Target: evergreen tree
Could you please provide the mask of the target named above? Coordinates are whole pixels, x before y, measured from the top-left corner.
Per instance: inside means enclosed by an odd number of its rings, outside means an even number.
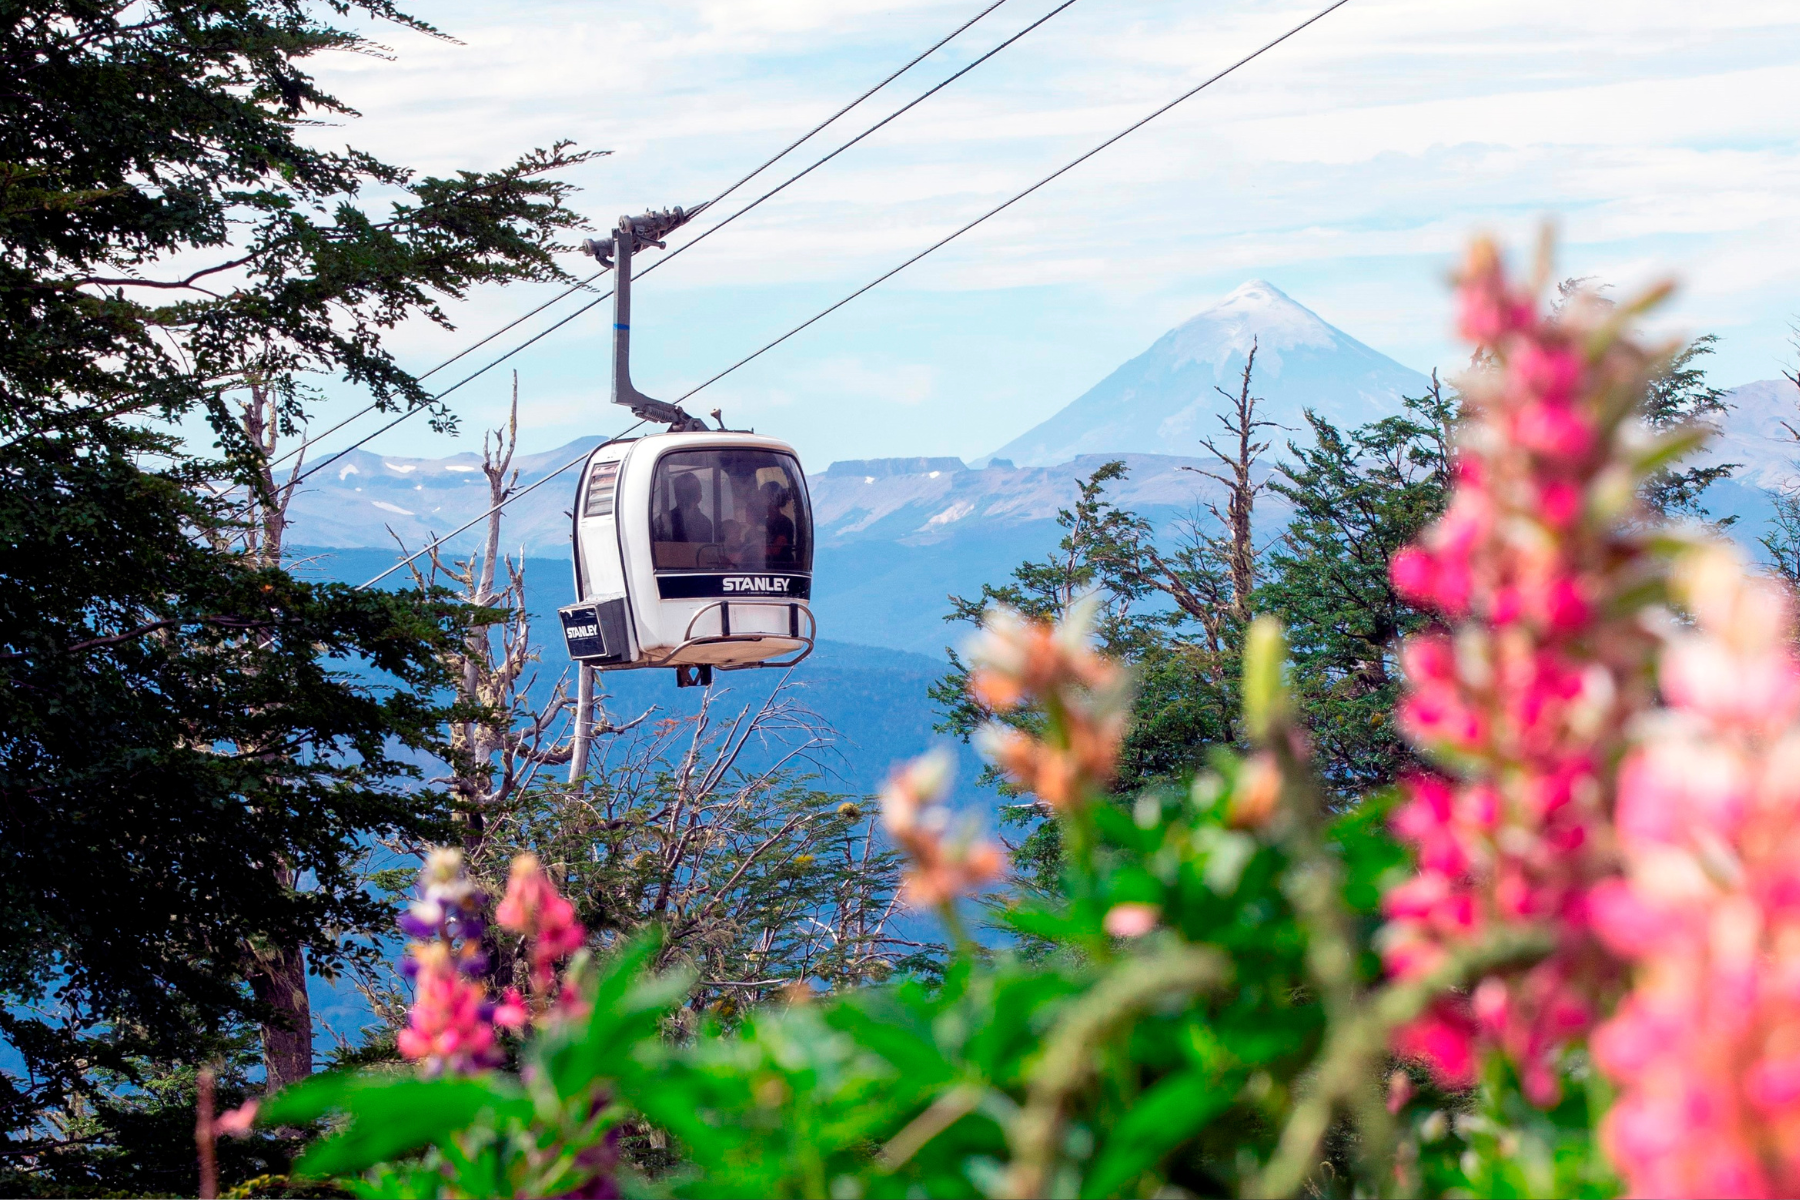
[[[1405,399],[1406,415],[1383,419],[1344,433],[1311,410],[1305,414],[1314,436],[1311,448],[1290,442],[1291,462],[1283,463],[1270,487],[1292,504],[1292,514],[1269,560],[1270,578],[1257,595],[1258,608],[1281,617],[1291,638],[1295,690],[1323,777],[1346,799],[1391,780],[1409,759],[1389,716],[1401,690],[1393,656],[1399,638],[1427,620],[1395,593],[1388,574],[1390,560],[1441,511],[1450,483],[1450,437],[1457,401],[1444,395],[1435,375],[1426,396]]]
[[[353,15],[434,32],[383,0],[314,5],[304,0],[19,0],[0,15],[0,754],[0,1029],[26,1068],[0,1083],[0,1108],[18,1165],[49,1162],[69,1117],[158,1063],[221,1055],[243,1024],[282,1020],[267,963],[310,953],[315,970],[333,970],[384,917],[345,861],[370,836],[424,837],[443,829],[444,801],[413,786],[407,751],[426,746],[440,717],[429,701],[462,618],[435,595],[367,593],[299,582],[243,544],[245,495],[269,500],[259,449],[239,420],[234,396],[266,388],[284,433],[303,426],[307,373],[337,374],[390,408],[428,403],[428,394],[383,348],[384,331],[413,315],[448,324],[443,304],[479,284],[560,277],[557,236],[579,224],[554,173],[583,159],[559,144],[499,170],[425,179],[355,150],[316,150],[300,132],[323,117],[354,115],[305,74],[310,55],[371,47],[318,15]],[[198,414],[210,424],[221,457],[203,462],[173,424]]]
[[[1692,341],[1674,356],[1666,369],[1653,380],[1642,410],[1645,421],[1660,432],[1691,424],[1709,424],[1729,411],[1724,391],[1711,385],[1697,360],[1714,353],[1718,337],[1709,333]],[[1720,463],[1682,467],[1667,466],[1658,470],[1644,485],[1643,496],[1651,510],[1666,519],[1685,517],[1704,521],[1709,518],[1702,496],[1713,483],[1731,476],[1741,463]],[[1734,523],[1736,517],[1727,517],[1717,523],[1722,526]]]
[[[1114,569],[1123,547],[1135,544],[1148,532],[1142,521],[1104,498],[1108,484],[1126,477],[1125,463],[1112,460],[1081,482],[1075,506],[1058,511],[1057,523],[1064,531],[1055,552],[1038,561],[1027,561],[1011,571],[1012,581],[998,586],[985,583],[976,599],[950,595],[951,610],[944,620],[978,627],[997,604],[1039,620],[1059,620],[1084,598],[1101,606],[1096,632],[1111,652],[1135,660],[1160,640],[1160,629],[1168,618],[1153,614],[1133,614],[1133,604],[1146,590]],[[967,742],[981,725],[994,720],[1036,733],[1042,718],[1028,707],[998,714],[980,703],[968,691],[969,670],[956,647],[945,648],[951,669],[927,691],[941,715],[934,727]],[[1034,800],[1010,805],[1003,813],[1004,824],[1025,829],[1023,841],[1012,847],[1015,871],[1044,889],[1053,887],[1060,854],[1057,827]],[[990,766],[977,781],[1013,798],[1019,793]]]

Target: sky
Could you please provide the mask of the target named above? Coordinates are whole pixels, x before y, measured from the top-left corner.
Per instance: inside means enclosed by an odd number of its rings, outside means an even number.
[[[1775,376],[1800,356],[1791,343],[1800,308],[1800,7],[1789,0],[1354,0],[1024,201],[695,396],[687,405],[792,441],[810,472],[847,457],[985,454],[1052,414],[1173,327],[1251,278],[1265,278],[1342,330],[1413,368],[1454,370],[1467,356],[1449,336],[1447,279],[1472,232],[1492,231],[1525,260],[1546,220],[1559,232],[1558,273],[1594,277],[1622,294],[1669,276],[1682,286],[1656,322],[1669,333],[1720,335],[1711,378],[1723,387]],[[321,82],[363,115],[310,133],[322,144],[351,144],[427,173],[494,168],[559,138],[611,153],[573,172],[574,204],[603,234],[623,213],[706,200],[992,0],[437,0],[426,13],[449,39],[376,27],[389,56],[334,54],[313,60]],[[884,129],[636,286],[633,322],[634,382],[647,395],[672,399],[1318,10],[1325,0],[1081,0]],[[536,452],[629,423],[608,401],[609,301],[518,356],[522,450]],[[748,201],[1055,7],[1060,0],[1010,0],[731,198]],[[454,332],[408,324],[392,340],[400,361],[421,372],[555,293],[550,284],[484,291],[453,307]],[[435,456],[478,448],[480,430],[502,419],[512,380],[501,369],[457,391],[460,437],[432,434],[419,419],[371,444],[385,454]],[[319,410],[320,428],[367,401],[336,386]],[[575,306],[569,301],[488,348],[502,349]],[[486,349],[435,377],[446,383],[492,356]],[[320,443],[326,452],[369,427],[365,422]]]

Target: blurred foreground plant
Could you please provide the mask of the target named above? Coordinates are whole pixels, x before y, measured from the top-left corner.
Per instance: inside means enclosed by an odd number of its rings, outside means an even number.
[[[653,939],[621,945],[596,973],[579,951],[562,983],[535,969],[537,1013],[549,996],[577,998],[580,1011],[528,1029],[514,1074],[489,1065],[519,998],[448,1007],[421,987],[411,1026],[430,1036],[458,1031],[424,1076],[330,1075],[271,1099],[256,1115],[265,1124],[342,1115],[340,1131],[314,1146],[299,1170],[338,1175],[366,1195],[600,1195],[615,1187],[690,1195],[1112,1195],[1174,1185],[1206,1193],[1246,1191],[1258,1180],[1324,1034],[1295,878],[1316,876],[1348,891],[1340,922],[1372,930],[1380,878],[1398,862],[1373,813],[1282,815],[1305,791],[1286,784],[1276,756],[1244,761],[1223,751],[1190,788],[1146,792],[1124,807],[1106,793],[1130,691],[1125,674],[1090,648],[1081,611],[1057,628],[1005,615],[990,622],[972,656],[987,703],[1040,705],[1050,716],[1040,737],[991,737],[1002,767],[1053,799],[1070,850],[1059,896],[1005,902],[999,920],[1052,949],[1028,962],[961,937],[941,979],[833,992],[791,988],[784,1004],[753,1010],[732,1029],[713,1018],[683,1041],[666,1022],[691,980],[647,974]],[[946,806],[947,764],[929,760],[898,772],[883,797],[884,821],[909,859],[905,895],[961,928],[959,913],[1002,869],[1000,854],[973,830],[957,830]],[[451,857],[428,863],[421,899],[405,920],[432,939],[413,959],[469,966],[455,977],[457,996],[473,986],[471,938]],[[499,917],[537,939],[531,961],[547,968],[559,898],[533,862],[518,866]],[[627,1124],[672,1138],[681,1167],[654,1181],[635,1176],[613,1150]],[[1264,696],[1260,720],[1267,737],[1295,740],[1278,697]],[[1278,638],[1265,641],[1259,675],[1279,694]],[[1372,955],[1348,950],[1348,972],[1364,984],[1378,971]]]

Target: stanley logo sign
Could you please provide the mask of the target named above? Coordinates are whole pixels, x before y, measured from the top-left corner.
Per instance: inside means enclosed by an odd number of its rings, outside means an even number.
[[[797,581],[793,576],[727,576],[723,581],[723,591],[728,594],[741,594],[745,593],[786,595],[790,594],[790,589]]]
[[[798,573],[698,573],[660,574],[657,578],[659,598],[666,599],[743,599],[752,597],[775,599],[809,599],[811,576]]]
[[[595,607],[591,604],[577,606],[559,611],[568,650],[573,659],[606,658],[608,654],[605,638],[599,623]]]

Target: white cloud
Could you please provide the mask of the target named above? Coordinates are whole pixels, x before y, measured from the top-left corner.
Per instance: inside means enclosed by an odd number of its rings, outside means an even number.
[[[1250,275],[1266,275],[1348,332],[1423,369],[1458,357],[1445,332],[1443,276],[1473,228],[1525,240],[1544,214],[1558,214],[1568,268],[1629,283],[1676,269],[1688,284],[1669,321],[1726,333],[1719,362],[1727,384],[1774,373],[1800,276],[1800,7],[1772,0],[1701,6],[1682,0],[1358,0],[698,398],[785,422],[832,457],[992,449],[974,441],[1045,416],[1163,330]],[[397,62],[333,55],[323,81],[368,115],[348,128],[318,131],[430,171],[497,164],[563,135],[618,153],[579,171],[577,204],[604,226],[621,212],[705,197],[980,8],[980,0],[703,0],[484,4],[442,1],[431,14],[461,45],[387,30]],[[1143,0],[1085,0],[657,275],[640,290],[641,383],[703,379],[1271,36],[1311,7],[1286,0],[1234,0],[1204,7]],[[531,381],[522,422],[538,449],[607,424],[599,311],[519,358]],[[1050,8],[1013,0],[790,160],[796,169]],[[395,335],[406,360],[428,364],[532,306],[547,292],[480,293],[452,335],[414,323]],[[493,425],[506,389],[497,384],[458,393],[468,430]],[[380,444],[396,453],[461,448],[407,428]]]

